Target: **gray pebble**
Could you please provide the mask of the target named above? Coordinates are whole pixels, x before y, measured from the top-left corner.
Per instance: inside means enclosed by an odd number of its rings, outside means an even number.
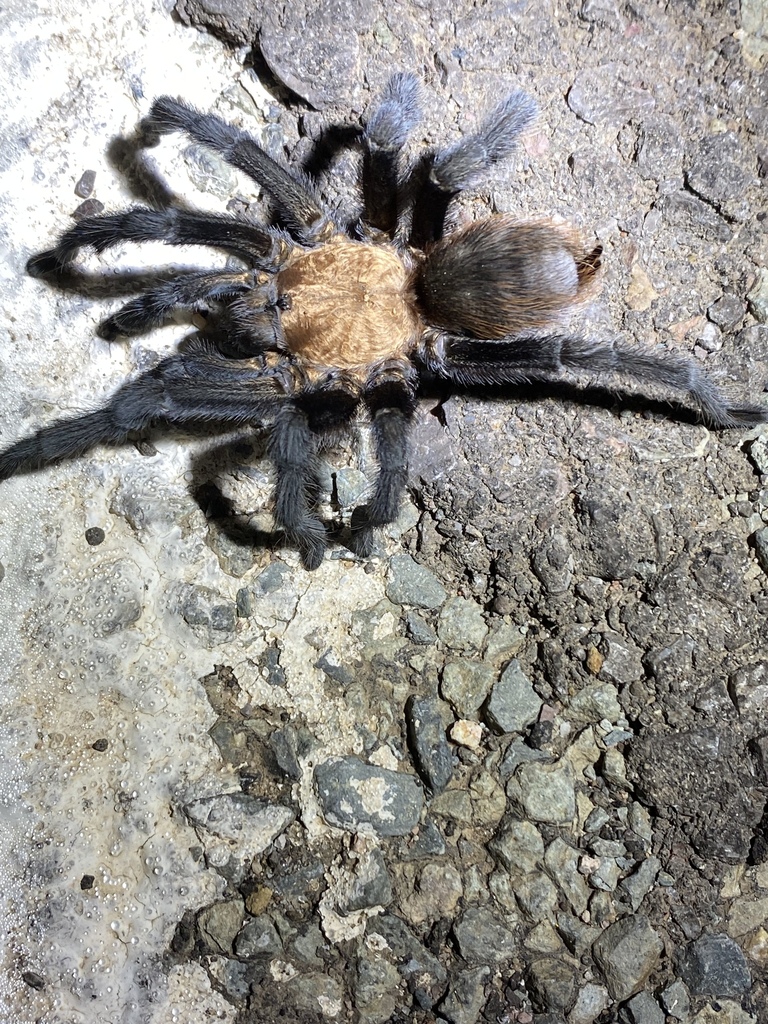
[[[575,1001],[577,989],[577,974],[573,967],[562,960],[547,957],[534,961],[529,967],[527,983],[535,1007],[542,1011],[553,1010],[567,1012]]]
[[[499,963],[510,957],[516,952],[518,945],[514,931],[486,907],[470,907],[453,927],[461,956],[469,962],[482,963]]]
[[[453,771],[453,756],[446,738],[446,727],[445,714],[447,707],[438,700],[413,696],[406,702],[405,715],[409,741],[414,757],[416,767],[424,781],[434,793],[441,792],[449,782]]]
[[[755,283],[746,296],[749,306],[750,311],[758,322],[762,324],[768,323],[768,269],[761,267],[758,272]]]
[[[746,310],[745,304],[736,296],[729,293],[725,293],[707,308],[707,315],[710,320],[724,331],[731,331],[738,327],[744,317]]]
[[[565,761],[554,765],[533,763],[524,764],[518,771],[521,799],[527,816],[536,821],[558,824],[570,824],[575,816],[576,808],[573,771]]]
[[[342,913],[347,914],[373,907],[381,907],[389,905],[393,897],[391,882],[381,850],[374,847],[358,860],[355,866],[352,884],[340,909]]]
[[[458,597],[452,597],[445,604],[438,619],[438,637],[448,647],[455,650],[477,650],[481,648],[488,631],[480,606],[473,601]]]
[[[400,973],[408,980],[412,979],[421,985],[437,988],[445,983],[447,976],[446,969],[414,936],[401,918],[390,914],[385,914],[377,917],[369,924],[367,936],[380,935],[387,943],[397,960]]]
[[[651,926],[647,918],[641,915],[631,915],[609,926],[594,943],[593,954],[603,972],[610,994],[614,999],[621,1000],[629,998],[642,986],[656,966],[664,947],[661,938]]]
[[[752,181],[752,176],[744,167],[744,158],[737,136],[731,131],[706,137],[701,142],[686,175],[686,181],[691,190],[717,207],[741,196]]]
[[[490,967],[485,966],[459,972],[452,980],[447,995],[440,1006],[441,1013],[452,1024],[476,1024],[486,1000],[485,989],[485,983],[490,973]]]
[[[518,878],[535,870],[541,863],[544,853],[544,842],[536,827],[528,821],[521,821],[513,818],[506,820],[497,834],[490,842],[488,848],[493,855],[513,877]]]
[[[661,992],[661,1002],[666,1012],[669,1016],[682,1021],[686,1020],[688,1016],[690,1008],[690,998],[686,988],[682,981],[677,980]]]
[[[422,608],[431,609],[439,608],[447,598],[447,593],[437,578],[430,570],[416,562],[410,555],[402,553],[393,556],[390,561],[390,577],[386,589],[387,597],[394,603],[400,605],[411,605]]]
[[[487,698],[496,675],[490,667],[479,661],[465,658],[460,661],[448,661],[443,669],[440,689],[442,695],[452,706],[458,715],[464,718],[471,718]]]
[[[243,901],[239,900],[226,900],[205,908],[197,917],[197,929],[199,940],[207,952],[224,955],[231,954],[233,942],[242,925],[245,913]]]
[[[211,588],[192,585],[187,585],[184,589],[181,605],[181,613],[185,621],[192,626],[205,626],[213,630],[222,632],[234,630],[237,622],[237,609],[235,604],[226,600],[218,593]]]
[[[642,992],[633,997],[627,1004],[627,1009],[629,1013],[631,1024],[665,1024],[665,1014],[652,995],[647,992]]]
[[[498,682],[494,685],[485,708],[486,717],[490,725],[503,733],[521,732],[537,718],[543,703],[525,674],[519,662],[515,659],[507,666]]]
[[[422,790],[414,776],[366,764],[353,756],[331,758],[316,766],[314,776],[323,815],[328,823],[337,827],[355,831],[367,824],[378,834],[385,836],[405,835],[417,824],[422,810],[424,799]]]
[[[679,963],[679,971],[692,995],[725,998],[737,997],[748,991],[752,983],[749,969],[740,947],[728,935],[718,934],[704,936],[691,943],[682,953]]]
[[[649,856],[642,862],[634,873],[620,882],[620,889],[628,895],[633,911],[638,910],[645,896],[651,889],[662,864],[656,856]]]
[[[234,950],[237,955],[246,959],[260,956],[271,957],[281,952],[282,944],[280,937],[271,919],[266,915],[259,915],[248,920],[239,931],[234,942]]]
[[[433,627],[429,624],[419,612],[413,611],[409,611],[406,615],[406,629],[409,637],[416,643],[422,645],[433,645],[437,642],[438,638],[437,634]]]

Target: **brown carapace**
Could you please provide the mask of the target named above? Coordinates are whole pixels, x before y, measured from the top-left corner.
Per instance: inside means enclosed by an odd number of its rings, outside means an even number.
[[[312,180],[274,160],[247,134],[167,96],[156,101],[138,129],[137,143],[152,147],[168,132],[182,132],[258,182],[273,204],[273,221],[269,226],[241,216],[141,207],[80,220],[50,249],[29,260],[33,276],[60,275],[84,246],[100,252],[125,241],[212,246],[226,253],[238,264],[223,270],[168,273],[100,324],[103,338],[140,334],[162,323],[176,308],[206,308],[208,329],[177,352],[123,385],[102,409],[78,418],[55,421],[0,453],[0,477],[83,453],[99,443],[119,443],[156,422],[269,427],[269,454],[275,466],[275,517],[310,569],[320,566],[330,535],[317,510],[322,489],[317,450],[323,434],[347,427],[361,412],[368,415],[379,469],[367,502],[352,511],[346,544],[361,557],[371,553],[376,528],[394,520],[407,478],[407,444],[420,386],[436,379],[461,387],[496,389],[584,374],[605,374],[682,393],[709,424],[723,428],[765,420],[764,408],[733,405],[691,360],[566,333],[568,314],[593,292],[602,247],[584,244],[572,227],[547,218],[525,220],[497,214],[446,233],[446,216],[454,196],[478,182],[490,166],[509,155],[536,117],[535,103],[518,90],[499,103],[477,130],[454,145],[425,154],[411,167],[401,167],[401,153],[419,118],[419,84],[414,74],[394,74],[361,128],[363,217],[349,224],[324,209]]]

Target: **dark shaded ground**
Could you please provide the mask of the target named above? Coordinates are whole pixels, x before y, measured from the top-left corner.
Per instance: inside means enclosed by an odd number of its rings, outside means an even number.
[[[435,804],[443,840],[414,858],[400,839],[383,840],[377,890],[358,905],[388,907],[368,928],[386,940],[383,949],[361,938],[327,944],[317,928],[324,871],[334,858],[355,862],[354,846],[309,851],[298,822],[260,868],[273,897],[252,918],[272,915],[294,980],[276,983],[264,959],[239,956],[214,980],[242,1010],[239,1021],[414,1021],[660,1024],[666,1020],[768,1020],[766,904],[768,896],[766,796],[766,575],[758,560],[768,508],[765,448],[736,432],[719,435],[634,401],[579,404],[572,395],[516,396],[504,401],[448,396],[436,417],[427,403],[414,447],[413,490],[422,515],[405,548],[453,594],[473,603],[493,631],[523,629],[524,642],[500,646],[495,664],[503,667],[514,653],[547,710],[525,726],[526,750],[557,764],[604,715],[575,713],[576,697],[597,685],[604,700],[616,693],[627,724],[623,740],[602,742],[574,787],[596,810],[575,829],[553,818],[537,824],[548,856],[558,838],[575,851],[576,862],[558,868],[535,852],[523,868],[522,840],[500,850],[529,807],[514,787],[513,731],[494,737],[484,757],[458,746],[449,792],[484,793],[465,815]],[[275,113],[292,163],[309,160],[326,124],[352,125],[393,70],[414,69],[425,81],[424,141],[452,140],[513,86],[531,91],[542,107],[541,128],[516,166],[499,167],[488,187],[461,200],[456,218],[498,211],[561,215],[596,233],[607,252],[602,297],[582,316],[582,329],[694,354],[712,375],[740,394],[758,396],[768,375],[768,330],[756,275],[765,261],[764,201],[768,76],[745,57],[738,3],[529,3],[293,3],[281,7],[178,0],[177,14],[243,48],[244,60],[275,93]],[[332,676],[367,713],[401,691],[446,697],[445,654],[423,668],[411,623],[410,640],[398,656],[357,665],[353,677]],[[285,801],[286,763],[271,757],[285,739],[276,720],[248,757],[258,767],[249,792]],[[214,947],[194,915],[179,930],[172,956],[208,956]],[[344,151],[324,189],[331,201],[355,188],[355,155]],[[413,906],[449,876],[456,892],[423,916]],[[587,902],[564,895],[577,860]],[[406,737],[391,712],[382,717],[381,736]],[[484,814],[502,786],[508,786],[498,814]],[[468,645],[465,665],[493,662]],[[517,897],[504,899],[499,877],[505,870]],[[644,863],[652,881],[631,889]],[[708,1002],[720,1016],[695,1016]],[[232,897],[249,896],[239,879]]]

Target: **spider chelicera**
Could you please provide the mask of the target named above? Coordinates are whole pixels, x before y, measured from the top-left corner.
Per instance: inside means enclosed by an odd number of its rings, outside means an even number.
[[[271,200],[276,226],[261,225],[243,216],[140,207],[83,219],[62,235],[55,247],[30,259],[27,270],[34,276],[60,275],[83,247],[99,252],[126,241],[210,246],[233,256],[226,270],[178,272],[132,300],[101,324],[100,333],[107,339],[141,333],[163,323],[175,308],[214,307],[211,326],[184,349],[123,385],[100,411],[55,422],[0,453],[0,477],[86,452],[99,443],[117,443],[156,422],[269,426],[268,453],[275,467],[275,516],[310,570],[321,564],[329,536],[317,510],[321,489],[317,450],[322,436],[346,427],[362,411],[369,417],[379,469],[368,500],[351,514],[351,548],[362,557],[370,553],[375,529],[395,519],[407,477],[407,442],[421,382],[437,378],[462,387],[493,387],[553,381],[574,373],[608,374],[681,392],[712,427],[729,427],[766,420],[766,409],[733,405],[692,360],[564,333],[564,315],[587,295],[600,265],[601,246],[584,246],[574,228],[545,219],[526,221],[496,214],[444,234],[449,201],[510,152],[537,115],[533,100],[518,90],[501,102],[477,131],[451,147],[425,153],[413,168],[400,169],[401,150],[419,118],[419,84],[414,74],[394,74],[360,132],[363,151],[363,218],[349,225],[323,207],[311,179],[276,162],[246,133],[169,97],[159,98],[138,128],[138,143],[151,147],[166,133],[182,132],[255,180]]]

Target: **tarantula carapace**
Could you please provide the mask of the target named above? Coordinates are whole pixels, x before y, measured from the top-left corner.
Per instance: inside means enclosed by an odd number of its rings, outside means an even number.
[[[241,216],[137,207],[119,213],[87,217],[65,232],[55,247],[30,259],[27,269],[36,277],[63,272],[82,247],[101,251],[125,241],[211,246],[234,258],[225,271],[182,271],[129,302],[100,325],[106,339],[140,333],[162,323],[177,307],[213,306],[219,314],[195,341],[121,387],[102,410],[56,422],[0,453],[0,477],[84,452],[101,442],[117,443],[155,422],[269,425],[269,454],[276,470],[275,511],[278,524],[298,546],[307,569],[321,564],[328,535],[316,508],[321,490],[317,451],[322,436],[344,427],[362,410],[369,416],[379,469],[368,502],[353,511],[351,548],[362,556],[370,553],[374,529],[395,519],[407,475],[407,440],[421,380],[438,378],[463,387],[517,385],[560,378],[569,371],[606,373],[683,392],[711,426],[726,427],[766,420],[764,408],[733,405],[691,360],[563,334],[563,315],[587,294],[600,264],[601,246],[584,247],[574,229],[546,219],[523,221],[497,214],[443,235],[449,201],[509,153],[536,116],[535,104],[519,90],[500,103],[477,131],[451,147],[426,153],[417,165],[400,173],[400,153],[419,116],[419,84],[414,74],[394,74],[362,128],[364,216],[350,225],[323,207],[309,178],[276,162],[247,134],[168,97],[158,99],[138,128],[138,143],[150,147],[167,133],[182,132],[255,180],[271,200],[277,227],[259,225]]]

